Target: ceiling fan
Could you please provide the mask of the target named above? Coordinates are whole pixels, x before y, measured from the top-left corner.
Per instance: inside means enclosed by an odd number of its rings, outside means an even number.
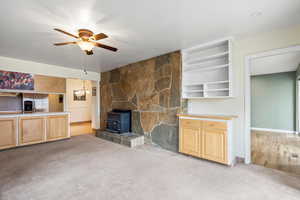
[[[58,46],[72,44],[77,44],[82,50],[86,52],[87,55],[92,55],[93,53],[92,49],[95,47],[98,47],[106,49],[112,51],[116,52],[117,50],[118,49],[110,46],[109,46],[96,42],[94,41],[96,41],[107,38],[108,37],[107,35],[103,33],[95,34],[91,31],[87,29],[79,29],[78,32],[78,36],[75,35],[67,32],[60,29],[55,28],[54,30],[62,33],[72,37],[78,39],[77,41],[69,42],[56,43],[53,45]]]

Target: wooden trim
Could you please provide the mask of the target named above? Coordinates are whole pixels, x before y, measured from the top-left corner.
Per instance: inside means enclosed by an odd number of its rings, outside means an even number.
[[[75,122],[71,122],[70,125],[78,125],[86,123],[92,123],[92,122],[90,119],[89,121]]]
[[[235,118],[238,118],[238,116],[234,115],[222,115],[224,116],[220,115],[206,115],[190,114],[177,114],[178,117],[188,117],[197,118],[212,119],[227,120],[231,120]]]
[[[0,111],[0,117],[1,115],[14,114],[21,114],[24,112],[20,111]]]

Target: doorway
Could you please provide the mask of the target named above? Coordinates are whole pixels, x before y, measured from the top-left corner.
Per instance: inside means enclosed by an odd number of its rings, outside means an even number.
[[[71,136],[83,135],[84,134],[94,134],[95,130],[99,128],[97,117],[98,112],[97,111],[97,106],[99,106],[98,101],[99,95],[97,95],[97,82],[88,80],[76,79],[67,79],[66,105],[66,110],[70,112],[71,132]]]
[[[287,48],[274,50],[246,57],[245,92],[245,99],[246,145],[246,162],[261,165],[267,167],[295,173],[300,173],[300,137],[298,136],[299,128],[299,88],[299,71],[298,69],[300,61],[300,45]]]

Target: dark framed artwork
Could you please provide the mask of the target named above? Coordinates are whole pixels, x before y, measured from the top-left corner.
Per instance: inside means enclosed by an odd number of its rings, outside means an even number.
[[[32,74],[16,72],[4,71],[0,70],[0,89],[22,90],[34,90],[34,75]]]
[[[96,87],[92,87],[92,96],[96,96],[96,91],[97,91]]]
[[[86,92],[81,92],[81,90],[74,90],[73,93],[73,100],[76,101],[86,101]]]

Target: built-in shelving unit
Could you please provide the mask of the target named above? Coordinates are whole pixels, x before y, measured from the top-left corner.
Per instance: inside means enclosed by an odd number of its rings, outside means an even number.
[[[205,98],[229,98],[233,96],[232,85],[232,68],[231,59],[232,49],[231,45],[232,41],[231,39],[225,39],[217,41],[182,50],[182,97],[187,99],[198,98],[200,99]]]

